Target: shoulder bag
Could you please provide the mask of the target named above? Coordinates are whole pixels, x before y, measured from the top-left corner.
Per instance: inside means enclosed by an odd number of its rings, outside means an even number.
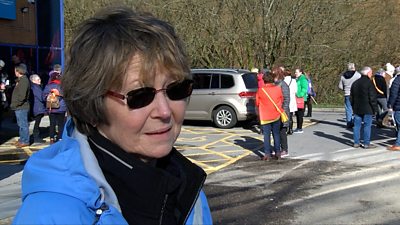
[[[278,112],[280,113],[280,115],[282,123],[284,123],[288,121],[289,119],[286,113],[285,112],[280,110],[280,109],[272,99],[266,91],[262,88],[263,91],[269,99],[273,104]]]

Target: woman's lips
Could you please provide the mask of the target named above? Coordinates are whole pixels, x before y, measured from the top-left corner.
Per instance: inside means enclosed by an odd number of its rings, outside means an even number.
[[[171,129],[171,127],[169,127],[167,128],[158,130],[145,133],[148,135],[157,135],[166,133],[170,131]]]

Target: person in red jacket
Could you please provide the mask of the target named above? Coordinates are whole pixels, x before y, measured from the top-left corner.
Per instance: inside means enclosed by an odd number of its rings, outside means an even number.
[[[265,83],[264,87],[258,89],[256,96],[256,105],[259,110],[260,123],[262,127],[264,138],[264,150],[265,154],[262,160],[268,161],[272,158],[271,145],[271,141],[270,136],[272,130],[272,134],[274,142],[275,159],[280,159],[280,125],[281,127],[280,113],[275,106],[276,105],[280,110],[282,112],[283,94],[280,86],[274,84],[274,79],[276,78],[277,74],[273,72],[264,74],[263,79]]]

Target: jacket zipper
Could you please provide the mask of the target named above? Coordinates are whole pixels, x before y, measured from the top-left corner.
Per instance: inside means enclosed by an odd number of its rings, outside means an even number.
[[[97,210],[96,208],[95,215],[95,222],[94,220],[93,225],[96,225],[98,221],[99,221],[101,216],[104,212],[105,211],[109,209],[108,205],[107,205],[103,202],[99,208]]]
[[[161,213],[160,220],[159,224],[162,225],[163,216],[167,201],[168,197],[168,194],[166,194],[164,200],[161,210]]]

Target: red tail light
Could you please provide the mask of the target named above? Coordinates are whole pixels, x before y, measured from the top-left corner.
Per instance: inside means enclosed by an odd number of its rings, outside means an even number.
[[[244,98],[251,98],[256,96],[256,92],[240,92],[239,95],[239,97]]]

